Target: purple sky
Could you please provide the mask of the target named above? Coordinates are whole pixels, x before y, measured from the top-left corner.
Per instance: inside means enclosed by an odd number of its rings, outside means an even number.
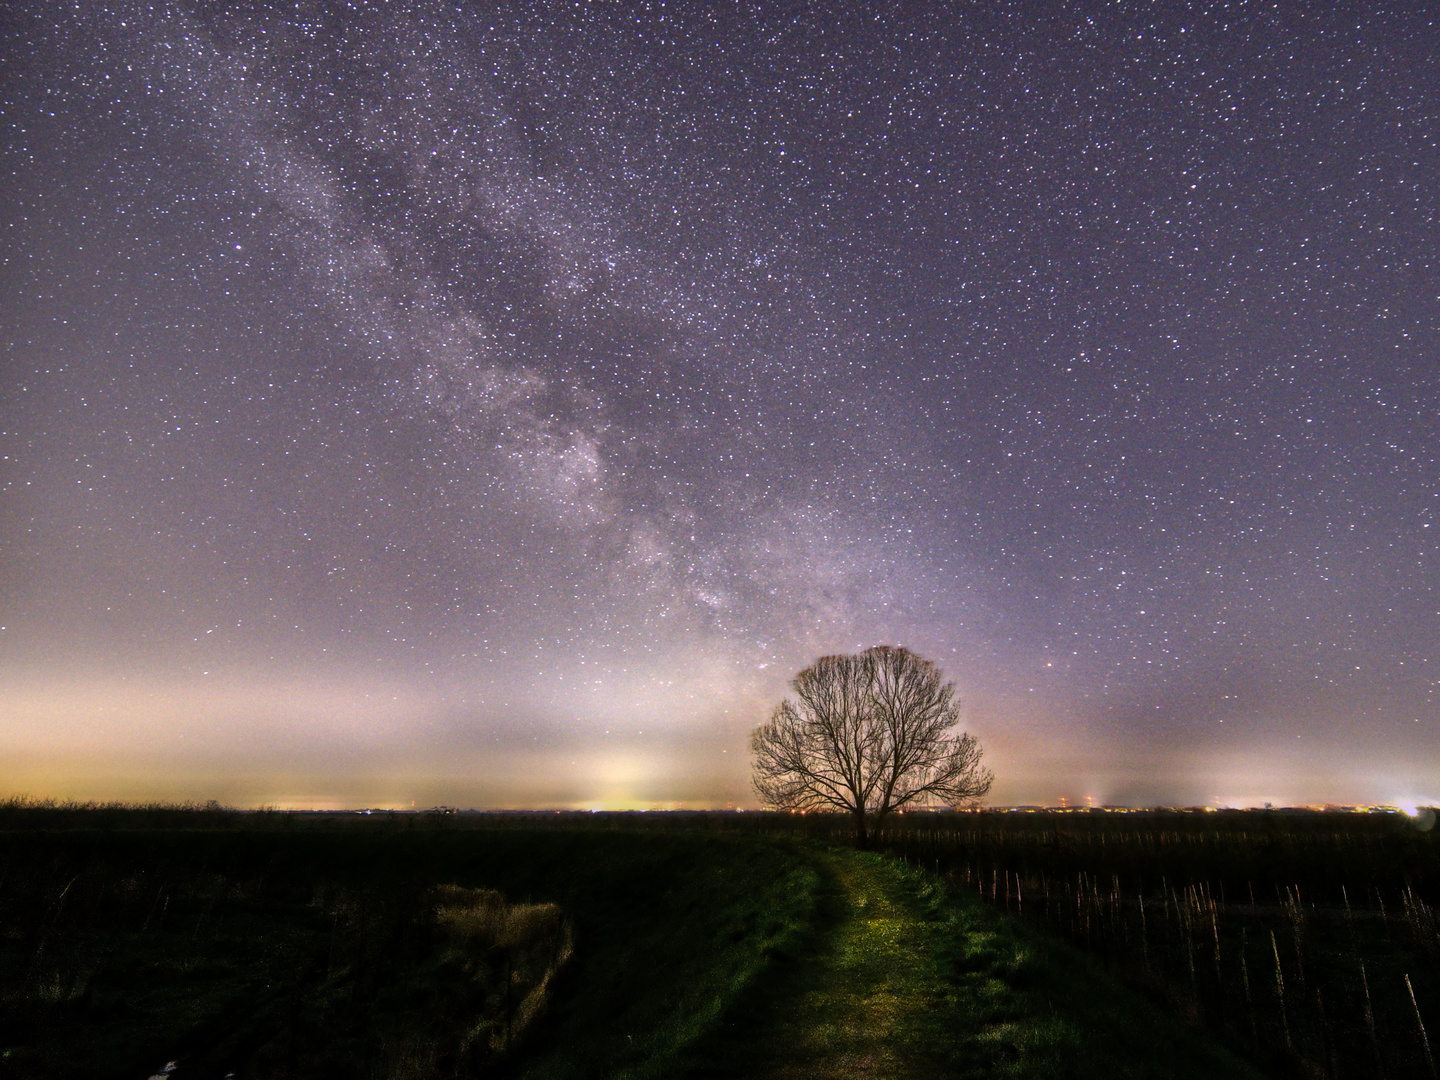
[[[57,5],[9,4],[3,37],[3,369],[0,404],[0,793],[90,799],[210,799],[242,805],[751,805],[746,736],[816,655],[891,642],[929,656],[957,683],[996,777],[993,802],[1182,803],[1440,801],[1440,347],[1440,31],[1431,5],[808,4],[263,4]]]

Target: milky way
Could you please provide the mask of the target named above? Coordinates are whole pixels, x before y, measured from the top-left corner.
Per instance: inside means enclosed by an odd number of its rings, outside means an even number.
[[[1440,415],[1440,30],[1427,6],[804,4],[11,4],[4,38],[4,375],[1,390],[0,794],[330,805],[750,805],[746,735],[814,656],[887,641],[930,655],[958,685],[997,778],[997,801],[1217,802],[1440,799],[1440,580]]]

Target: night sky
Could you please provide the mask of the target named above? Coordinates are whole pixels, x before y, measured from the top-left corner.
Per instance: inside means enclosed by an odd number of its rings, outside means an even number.
[[[799,3],[15,3],[3,8],[3,338],[0,425],[0,795],[297,806],[752,806],[747,735],[815,656],[888,642],[920,651],[956,682],[997,779],[991,803],[1440,802],[1440,27],[1432,4]]]

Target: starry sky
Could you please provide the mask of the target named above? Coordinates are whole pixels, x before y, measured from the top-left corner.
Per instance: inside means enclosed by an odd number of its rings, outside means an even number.
[[[3,21],[3,373],[0,400],[0,796],[221,801],[242,806],[752,806],[747,735],[815,656],[890,642],[922,652],[955,681],[996,778],[992,803],[1218,804],[1440,801],[1440,88],[1437,14],[1430,4],[921,2],[509,3],[11,3]]]

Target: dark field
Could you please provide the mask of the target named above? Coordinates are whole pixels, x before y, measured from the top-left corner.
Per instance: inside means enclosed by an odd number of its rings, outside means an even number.
[[[683,1042],[674,1030],[705,1025],[732,985],[744,985],[768,949],[781,947],[806,920],[813,893],[806,867],[777,846],[690,834],[486,827],[416,816],[374,817],[106,811],[47,814],[9,813],[0,840],[0,1003],[0,1076],[146,1078],[173,1059],[178,1080],[210,1076],[401,1077],[504,1074],[520,1062],[547,1075],[598,1075],[641,1061],[662,1061]],[[472,902],[493,888],[514,906],[502,913]],[[559,1042],[563,1056],[539,1048]]]
[[[209,1077],[692,1076],[1239,1076],[1434,1077],[1428,1034],[1440,1023],[1437,841],[1400,814],[1174,813],[913,814],[893,821],[872,856],[847,851],[842,821],[757,814],[372,815],[251,813],[196,809],[64,808],[0,804],[0,1076],[146,1078],[175,1061],[174,1080]]]
[[[1432,811],[1413,819],[1394,812],[1281,811],[1023,812],[909,816],[889,832],[886,849],[944,876],[947,883],[1084,950],[1108,971],[1189,1016],[1272,1075],[1318,1077],[1435,1077],[1432,1036],[1440,1024],[1440,864]]]

